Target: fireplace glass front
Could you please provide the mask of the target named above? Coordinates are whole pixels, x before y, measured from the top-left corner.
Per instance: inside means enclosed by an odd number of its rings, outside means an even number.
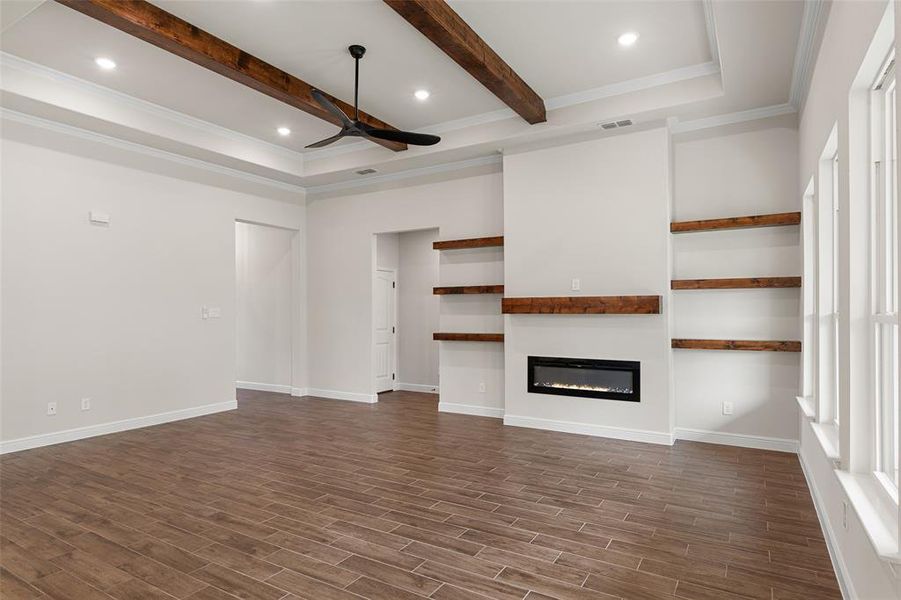
[[[550,357],[528,356],[528,392],[639,402],[640,398],[640,363],[636,361],[627,361]]]

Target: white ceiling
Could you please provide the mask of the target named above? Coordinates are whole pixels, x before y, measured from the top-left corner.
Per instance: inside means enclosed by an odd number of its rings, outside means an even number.
[[[353,63],[345,48],[352,43],[361,43],[369,49],[361,65],[361,109],[400,128],[422,130],[459,119],[476,120],[507,107],[380,0],[335,1],[215,0],[152,0],[156,5],[348,102],[353,100]],[[704,6],[700,0],[626,1],[517,0],[449,0],[452,6],[545,101],[588,91],[626,86],[632,81],[691,69],[713,61]],[[1,0],[4,8],[2,50],[15,56],[252,137],[300,152],[306,144],[333,134],[333,126],[52,1]],[[802,2],[757,0],[723,1],[712,3],[725,90],[717,97],[689,104],[674,102],[671,115],[694,118],[787,102],[802,10]],[[615,38],[626,30],[641,34],[633,48],[620,48]],[[100,71],[92,59],[106,55],[119,63],[115,72]],[[425,88],[433,94],[425,103],[413,99],[413,90]],[[274,130],[281,125],[292,128],[292,135],[283,139]],[[394,153],[381,150],[387,161]]]
[[[587,2],[450,0],[453,9],[544,99],[552,98],[711,61],[702,3],[698,1],[605,1]],[[629,31],[640,33],[639,43],[630,48],[620,47],[616,40],[620,34]]]

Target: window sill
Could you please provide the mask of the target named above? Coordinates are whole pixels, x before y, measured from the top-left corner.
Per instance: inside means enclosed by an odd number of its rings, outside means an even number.
[[[821,445],[824,452],[829,459],[833,461],[836,468],[840,459],[839,448],[839,434],[838,429],[833,423],[820,423],[812,422],[811,428]]]
[[[796,400],[802,413],[806,418],[811,419],[815,418],[814,398],[810,396],[796,396]]]
[[[899,552],[898,527],[898,506],[890,500],[879,482],[873,474],[852,473],[836,470],[836,475],[864,529],[874,549],[881,559],[891,564],[896,577],[901,577],[901,552]]]

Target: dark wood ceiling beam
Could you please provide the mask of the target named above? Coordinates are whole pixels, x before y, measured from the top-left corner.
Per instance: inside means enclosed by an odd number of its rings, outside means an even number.
[[[340,121],[320,106],[312,96],[313,86],[298,78],[259,59],[197,27],[143,0],[55,0],[59,3],[231,79],[319,118],[339,126]],[[396,129],[390,125],[361,111],[359,115],[361,121],[376,128]],[[406,150],[406,144],[381,140],[373,140],[394,151]],[[348,115],[353,115],[353,106],[326,94],[339,107]]]
[[[506,104],[531,124],[546,122],[546,110],[542,99],[444,0],[383,0],[393,9]]]

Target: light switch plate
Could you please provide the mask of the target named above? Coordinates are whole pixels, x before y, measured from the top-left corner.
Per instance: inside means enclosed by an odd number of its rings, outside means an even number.
[[[221,308],[219,307],[210,307],[209,306],[208,313],[209,318],[220,318],[221,316]]]
[[[722,404],[722,415],[732,415],[734,411],[734,407],[732,402],[728,401],[724,401]]]
[[[81,401],[81,410],[84,411],[90,410],[91,406],[91,399],[89,398],[82,398]]]

